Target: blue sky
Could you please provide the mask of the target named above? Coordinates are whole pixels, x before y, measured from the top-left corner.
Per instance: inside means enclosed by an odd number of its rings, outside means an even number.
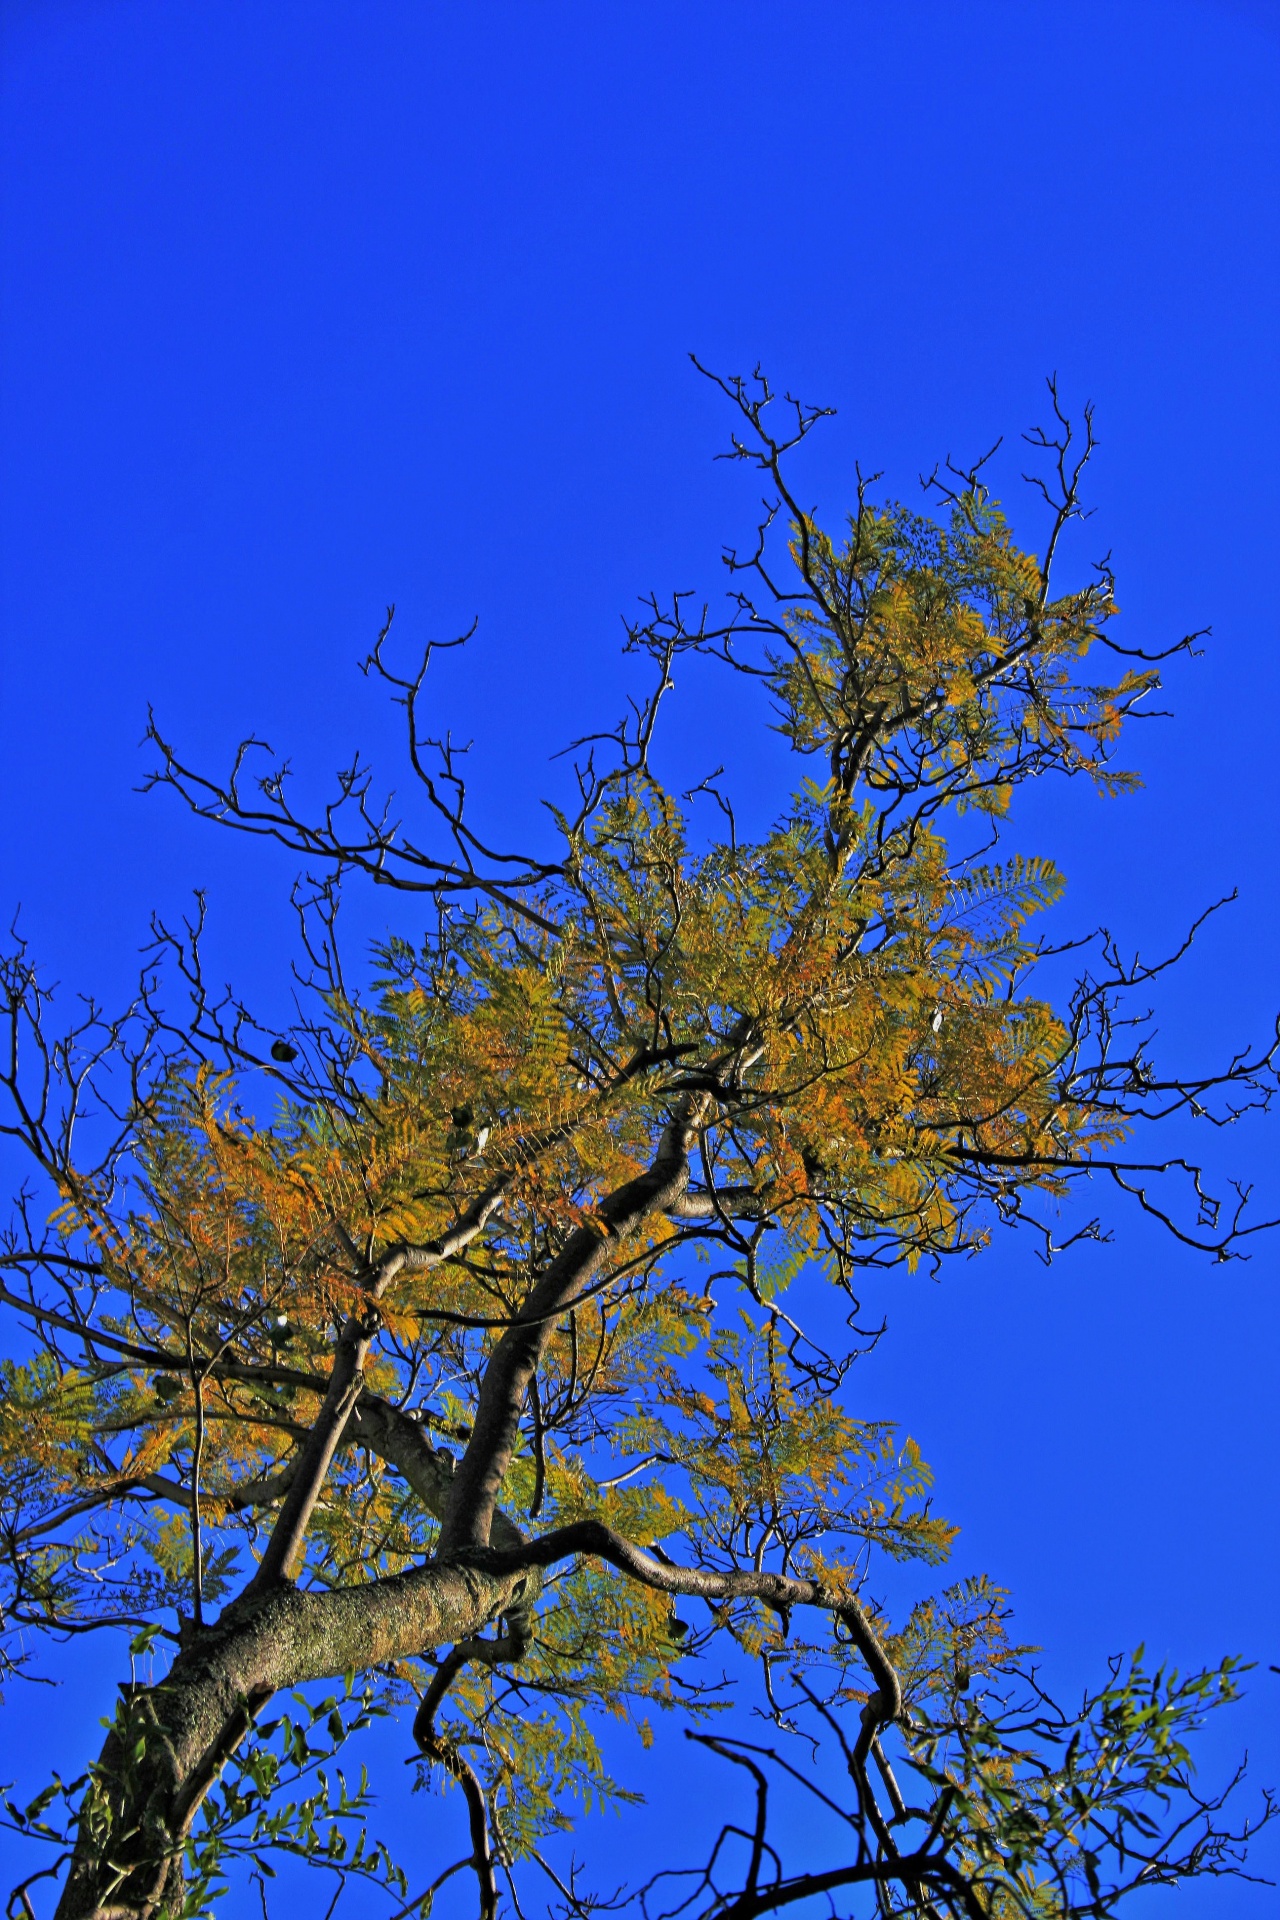
[[[395,738],[381,701],[355,670],[391,600],[408,641],[481,626],[437,678],[443,720],[474,745],[475,796],[485,818],[535,835],[556,747],[613,715],[627,688],[618,619],[646,589],[716,589],[719,547],[749,530],[753,500],[740,471],[713,463],[728,423],[686,354],[731,371],[762,362],[777,382],[839,409],[804,469],[812,498],[832,514],[849,499],[855,460],[908,496],[921,469],[1011,436],[995,470],[1021,527],[1016,433],[1043,413],[1043,375],[1056,368],[1070,403],[1094,399],[1101,443],[1079,563],[1111,550],[1128,641],[1148,647],[1211,624],[1205,655],[1169,676],[1174,719],[1139,731],[1142,795],[1107,807],[1064,789],[1038,795],[1016,831],[1068,871],[1064,929],[1107,921],[1144,952],[1170,942],[1206,902],[1238,886],[1241,898],[1161,1003],[1168,1047],[1202,1059],[1265,1030],[1277,992],[1276,593],[1280,5],[1273,0],[1003,0],[630,5],[0,0],[0,731],[0,897],[67,988],[124,991],[153,907],[175,915],[195,884],[209,889],[214,962],[269,1014],[287,1012],[291,862],[204,830],[139,785],[146,703],[194,759],[218,763],[249,730],[292,752],[305,791],[361,744],[392,774]],[[891,1331],[860,1377],[861,1411],[903,1418],[937,1468],[940,1507],[964,1526],[958,1556],[1014,1587],[1021,1627],[1071,1683],[1138,1639],[1183,1666],[1239,1649],[1264,1665],[1230,1735],[1280,1785],[1276,1491],[1280,1454],[1278,1246],[1214,1269],[1118,1216],[1116,1241],[1043,1270],[1020,1245],[943,1282],[897,1281],[872,1303]],[[670,766],[696,776],[723,760],[757,793],[777,756],[696,681],[671,723]],[[1171,1897],[1182,1918],[1262,1914],[1273,1895],[1226,1887]],[[1277,1197],[1274,1128],[1239,1133],[1222,1159]],[[72,1707],[13,1697],[34,1755]],[[412,917],[379,895],[357,924],[413,931]]]

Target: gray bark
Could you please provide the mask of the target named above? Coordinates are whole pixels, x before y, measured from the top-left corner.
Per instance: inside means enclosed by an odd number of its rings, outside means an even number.
[[[267,1700],[278,1690],[412,1656],[469,1637],[502,1614],[520,1609],[531,1578],[527,1569],[493,1572],[478,1566],[434,1562],[410,1572],[333,1593],[302,1593],[288,1585],[238,1603],[179,1656],[165,1681],[127,1697],[122,1713],[129,1738],[145,1742],[140,1758],[130,1763],[120,1733],[109,1734],[99,1763],[111,1833],[96,1834],[84,1823],[56,1920],[155,1920],[181,1905],[181,1848],[202,1800]]]

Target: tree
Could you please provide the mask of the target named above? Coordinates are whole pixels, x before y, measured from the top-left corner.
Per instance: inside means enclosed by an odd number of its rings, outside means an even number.
[[[849,1410],[860,1273],[965,1255],[1022,1226],[1049,1256],[1062,1204],[1081,1180],[1106,1180],[1211,1258],[1231,1259],[1255,1227],[1181,1156],[1143,1151],[1147,1128],[1267,1102],[1276,1047],[1191,1079],[1156,1066],[1133,996],[1162,969],[1126,964],[1103,936],[1058,1004],[1032,980],[1066,954],[1027,931],[1061,889],[1050,862],[993,854],[1018,787],[1049,773],[1124,792],[1115,743],[1168,657],[1119,647],[1109,567],[1061,592],[1053,572],[1093,443],[1091,418],[1034,435],[1049,526],[1041,558],[1018,548],[978,469],[934,474],[935,520],[858,492],[844,535],[828,536],[791,490],[788,459],[822,411],[774,401],[760,377],[717,382],[737,414],[731,456],[760,470],[771,496],[752,551],[731,554],[725,616],[652,601],[627,637],[652,687],[619,729],[578,743],[577,797],[546,857],[491,847],[469,824],[459,757],[423,730],[424,673],[394,666],[388,622],[368,664],[402,703],[425,829],[400,826],[357,761],[318,819],[296,812],[282,765],[250,778],[251,740],[224,783],[189,768],[154,726],[155,778],[206,818],[300,852],[307,1003],[292,1031],[272,1034],[203,977],[198,924],[156,932],[135,1003],[115,1018],[90,1005],[63,1031],[21,945],[5,959],[7,1135],[31,1160],[0,1260],[11,1342],[0,1421],[8,1663],[17,1676],[40,1640],[123,1628],[152,1676],[129,1684],[90,1772],[7,1816],[54,1851],[9,1907],[61,1873],[60,1920],[203,1913],[236,1858],[267,1871],[273,1848],[384,1882],[405,1916],[465,1867],[488,1917],[522,1861],[544,1868],[566,1913],[600,1901],[546,1843],[579,1806],[617,1795],[598,1745],[599,1718],[677,1710],[751,1796],[689,1878],[675,1859],[640,1894],[646,1913],[696,1909],[744,1920],[823,1894],[915,1916],[1107,1915],[1132,1887],[1239,1869],[1245,1838],[1194,1785],[1186,1736],[1235,1689],[1234,1663],[1185,1679],[1119,1662],[1078,1714],[1056,1708],[1007,1634],[1004,1595],[980,1580],[948,1588],[895,1624],[867,1584],[880,1555],[942,1565],[951,1537],[913,1443]],[[803,774],[762,839],[743,839],[717,776],[679,799],[650,763],[660,705],[689,654],[755,680]],[[439,1812],[440,1879],[422,1893],[363,1832],[369,1799],[325,1768],[353,1730],[414,1697],[421,1770],[461,1789]],[[338,885],[360,875],[419,898],[433,923],[420,943],[389,937],[356,981],[337,942]],[[843,1840],[831,1866],[779,1858],[768,1825],[770,1794],[784,1781],[815,1794]],[[720,1718],[723,1672],[768,1724]]]

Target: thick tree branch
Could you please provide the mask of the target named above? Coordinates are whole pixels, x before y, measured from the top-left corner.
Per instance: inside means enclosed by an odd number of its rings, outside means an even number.
[[[662,1214],[680,1198],[689,1178],[689,1155],[705,1103],[687,1098],[665,1129],[652,1166],[601,1202],[590,1225],[575,1229],[560,1254],[530,1292],[521,1310],[527,1324],[511,1326],[498,1342],[484,1372],[471,1439],[456,1474],[441,1535],[441,1552],[488,1544],[498,1494],[515,1449],[527,1391],[556,1319],[572,1305],[608,1258],[612,1247],[626,1241],[654,1216]]]
[[[455,1256],[480,1234],[499,1205],[512,1176],[510,1172],[488,1186],[453,1227],[433,1241],[419,1247],[399,1246],[390,1252],[364,1277],[363,1286],[369,1305],[363,1314],[348,1316],[337,1344],[334,1363],[323,1404],[303,1445],[283,1507],[247,1593],[257,1593],[290,1576],[302,1553],[306,1532],[349,1417],[364,1388],[363,1367],[379,1325],[376,1306],[399,1273],[405,1269],[426,1271]]]

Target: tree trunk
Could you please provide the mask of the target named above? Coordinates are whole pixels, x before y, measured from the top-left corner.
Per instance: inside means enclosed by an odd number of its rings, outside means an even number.
[[[55,1920],[168,1920],[182,1909],[183,1846],[204,1797],[262,1709],[276,1691],[419,1654],[469,1636],[503,1613],[519,1608],[528,1591],[530,1573],[490,1573],[480,1566],[434,1562],[411,1572],[335,1593],[301,1593],[287,1585],[250,1602],[239,1601],[177,1657],[167,1678],[153,1687],[127,1689],[116,1724],[107,1736],[82,1808],[76,1848]]]

